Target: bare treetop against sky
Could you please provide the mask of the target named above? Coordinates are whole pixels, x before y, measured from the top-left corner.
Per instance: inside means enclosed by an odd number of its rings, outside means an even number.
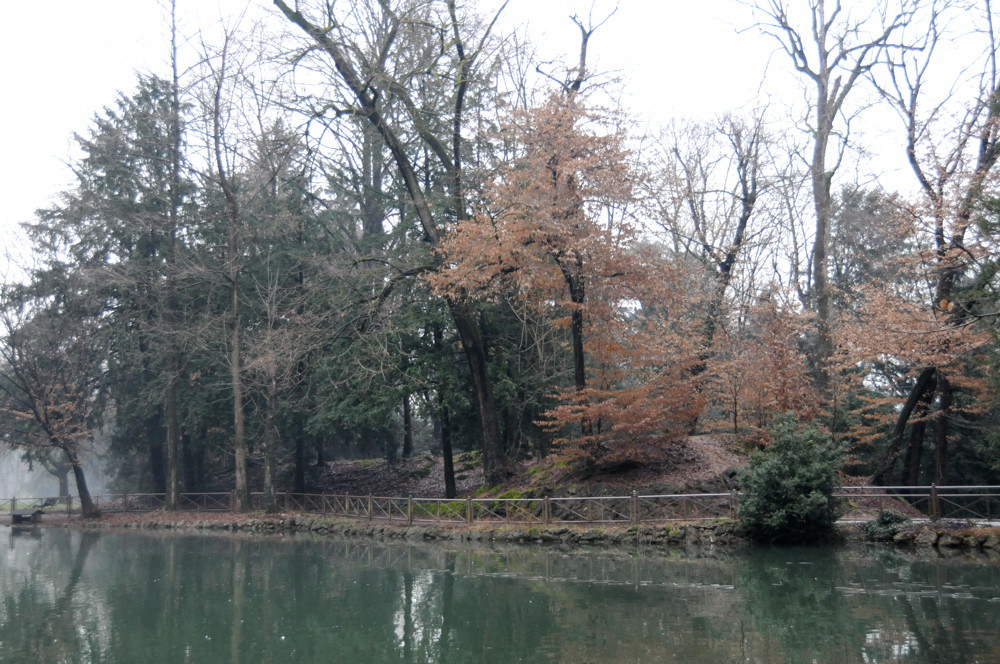
[[[73,182],[67,163],[75,156],[73,133],[85,133],[95,112],[113,103],[118,90],[131,91],[137,70],[167,77],[167,12],[158,0],[50,0],[41,11],[32,3],[6,4],[0,28],[0,49],[8,100],[0,109],[0,140],[5,158],[0,163],[0,230],[6,240],[14,228]],[[591,61],[597,71],[618,73],[623,81],[624,103],[640,127],[663,124],[675,118],[709,118],[727,111],[767,106],[782,107],[799,103],[803,96],[780,54],[772,58],[777,45],[754,28],[750,8],[738,0],[703,2],[663,0],[510,0],[505,14],[507,25],[523,25],[544,59],[573,62],[580,34],[568,17],[592,15],[597,22],[617,8],[615,15],[597,32],[591,44]],[[191,35],[202,29],[211,35],[221,20],[234,24],[241,12],[269,15],[275,23],[283,22],[270,1],[242,2],[235,0],[178,0],[180,32]],[[477,3],[484,12],[499,6],[499,0],[481,0]],[[767,90],[784,90],[779,99],[764,92],[761,82],[767,72]],[[892,157],[893,169],[899,169],[900,159]]]
[[[73,132],[85,133],[94,113],[113,102],[117,91],[133,88],[136,70],[167,76],[166,12],[156,0],[102,0],[84,3],[77,0],[54,0],[45,4],[41,18],[38,5],[23,2],[6,5],[0,28],[0,49],[9,101],[0,108],[0,127],[4,156],[0,170],[0,219],[5,230],[30,217],[35,209],[45,205],[52,195],[72,183],[72,175],[65,164],[74,153]],[[622,0],[615,16],[595,36],[592,48],[593,61],[600,70],[619,70],[636,100],[633,112],[660,120],[676,115],[709,114],[750,102],[763,70],[763,61],[771,47],[754,35],[737,35],[734,25],[748,22],[746,10],[734,2],[691,3],[678,1]],[[610,1],[512,0],[506,12],[510,23],[525,24],[545,57],[572,62],[579,32],[567,17],[575,13],[603,18],[615,7]],[[221,18],[231,22],[248,3],[231,0],[179,0],[179,15],[182,32],[209,31]],[[251,3],[251,11],[275,12],[270,1]],[[492,0],[480,3],[484,8],[497,4]]]

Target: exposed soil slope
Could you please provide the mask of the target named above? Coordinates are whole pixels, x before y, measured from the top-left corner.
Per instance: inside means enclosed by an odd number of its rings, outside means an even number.
[[[734,469],[746,464],[747,454],[724,436],[701,435],[693,437],[662,452],[655,461],[600,469],[584,478],[571,469],[562,467],[548,460],[523,462],[508,486],[499,489],[543,490],[554,495],[567,492],[596,495],[626,493],[632,490],[666,492],[727,490],[732,487]],[[384,460],[338,461],[329,463],[315,480],[313,490],[324,493],[362,495],[444,497],[444,472],[442,458],[421,454],[392,464]],[[456,456],[455,471],[459,496],[468,496],[483,486],[483,475],[474,455],[464,454]]]

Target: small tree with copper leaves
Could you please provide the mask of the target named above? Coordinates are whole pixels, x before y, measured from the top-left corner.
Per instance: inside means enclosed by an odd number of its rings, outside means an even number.
[[[757,303],[744,315],[730,318],[716,336],[711,359],[707,367],[712,412],[737,434],[763,430],[769,427],[775,413],[792,413],[802,421],[810,421],[817,413],[818,396],[812,383],[807,359],[801,348],[801,340],[808,330],[809,320],[799,312],[781,305],[772,297]]]

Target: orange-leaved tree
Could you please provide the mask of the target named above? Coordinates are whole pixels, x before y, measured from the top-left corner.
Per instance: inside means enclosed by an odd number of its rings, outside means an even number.
[[[946,480],[947,448],[941,437],[947,436],[947,423],[977,413],[988,406],[983,397],[988,387],[988,377],[982,372],[988,363],[985,358],[994,343],[991,333],[970,317],[963,321],[957,319],[954,304],[943,301],[931,308],[919,297],[937,278],[932,250],[914,254],[909,281],[905,277],[894,284],[873,284],[864,290],[865,302],[851,321],[844,320],[837,336],[844,365],[867,388],[858,392],[867,396],[858,408],[866,426],[856,427],[855,436],[862,443],[878,437],[892,423],[889,439],[873,476],[878,484],[890,483],[897,460],[905,452],[907,461],[902,471],[901,482],[916,485],[920,475],[922,449],[929,424],[933,423],[936,433],[934,481],[940,483]],[[908,423],[910,427],[908,442],[905,435]]]
[[[810,321],[801,311],[782,305],[773,295],[760,300],[741,315],[728,317],[715,336],[711,358],[707,368],[712,414],[727,422],[736,434],[767,430],[774,415],[792,412],[801,421],[811,420],[816,414],[817,395],[811,381],[808,362],[799,343],[809,328]]]
[[[450,269],[431,278],[437,289],[464,288],[490,296],[509,295],[520,305],[543,313],[551,324],[567,332],[572,362],[572,384],[558,389],[561,404],[549,412],[544,422],[575,449],[592,458],[602,455],[613,431],[634,434],[636,428],[665,431],[663,416],[667,408],[644,405],[640,417],[637,406],[662,389],[663,381],[679,387],[682,375],[668,382],[665,355],[686,356],[664,348],[666,326],[661,322],[667,311],[678,320],[680,307],[664,307],[659,293],[673,292],[669,286],[686,280],[669,278],[660,259],[639,250],[635,231],[625,212],[633,200],[636,178],[622,131],[609,114],[588,106],[580,92],[562,90],[537,107],[511,114],[500,135],[515,149],[515,157],[497,173],[487,190],[487,204],[472,218],[459,224],[443,244]]]

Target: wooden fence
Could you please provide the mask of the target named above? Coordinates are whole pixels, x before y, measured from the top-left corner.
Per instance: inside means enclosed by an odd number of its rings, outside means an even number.
[[[431,499],[423,498],[284,493],[275,496],[280,511],[313,513],[348,517],[361,520],[413,524],[470,525],[475,523],[566,524],[646,523],[736,517],[738,493],[641,495],[634,493],[626,496],[580,497]],[[978,521],[1000,519],[1000,486],[863,487],[844,487],[837,492],[845,507],[844,519],[871,519],[880,509],[891,508],[917,510],[932,519],[965,519]],[[161,511],[165,506],[164,494],[116,494],[93,496],[94,503],[105,513]],[[235,503],[232,492],[186,493],[180,495],[180,510],[206,512],[231,512]],[[53,499],[11,498],[0,500],[0,511],[12,512],[38,508],[49,514],[76,514],[77,506],[71,497],[51,504]],[[264,502],[263,493],[252,493],[251,510],[262,510]]]

